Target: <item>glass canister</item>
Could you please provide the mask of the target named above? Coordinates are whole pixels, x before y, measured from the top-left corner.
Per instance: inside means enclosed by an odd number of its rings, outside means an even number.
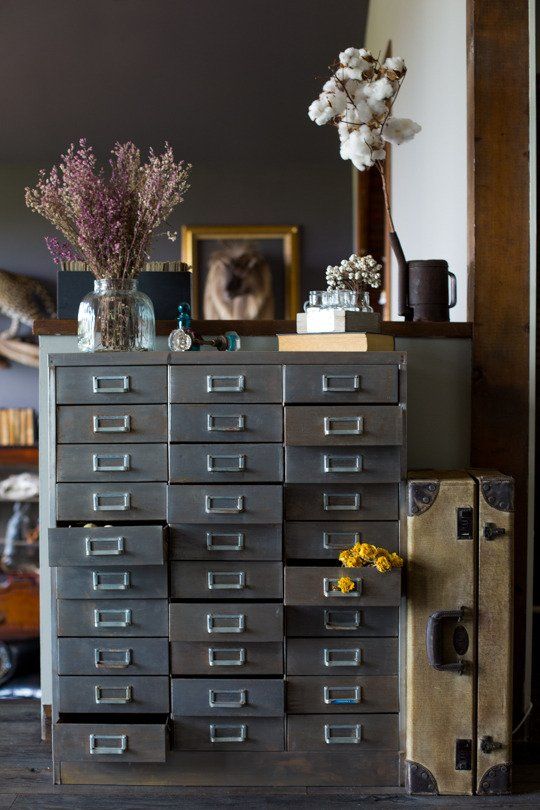
[[[79,307],[78,318],[78,346],[80,351],[90,352],[107,351],[149,351],[155,348],[155,321],[153,305],[149,297],[138,290],[136,279],[112,279],[102,278],[94,280],[94,290],[85,296]]]

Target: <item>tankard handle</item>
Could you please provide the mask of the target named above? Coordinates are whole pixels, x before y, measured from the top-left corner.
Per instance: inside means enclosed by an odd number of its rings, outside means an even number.
[[[455,307],[457,302],[457,282],[456,275],[450,271],[448,271],[448,275],[450,279],[450,291],[449,298],[450,298],[449,302],[448,307],[451,308]]]

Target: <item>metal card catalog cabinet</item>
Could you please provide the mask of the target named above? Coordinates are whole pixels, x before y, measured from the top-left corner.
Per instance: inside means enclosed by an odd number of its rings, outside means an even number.
[[[359,585],[352,595],[334,591],[340,551],[359,540],[399,550],[405,468],[405,357],[401,353],[307,354],[266,352],[157,354],[52,355],[49,382],[49,563],[53,567],[54,685],[52,714],[55,780],[60,783],[398,787],[402,782],[400,643],[401,579],[398,571],[386,576],[360,569],[350,572]]]

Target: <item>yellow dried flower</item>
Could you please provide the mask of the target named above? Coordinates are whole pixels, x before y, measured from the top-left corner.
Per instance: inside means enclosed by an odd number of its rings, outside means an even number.
[[[385,573],[391,570],[392,565],[387,556],[381,555],[375,558],[374,564],[377,570],[382,573]]]
[[[399,554],[395,553],[391,553],[389,556],[389,560],[393,568],[399,568],[403,567],[404,561],[402,557]]]
[[[361,543],[360,546],[359,553],[365,560],[370,561],[374,560],[380,550],[376,547],[367,543]]]
[[[342,593],[346,593],[350,592],[354,590],[356,586],[355,582],[349,577],[345,576],[340,578],[337,582],[337,587]]]

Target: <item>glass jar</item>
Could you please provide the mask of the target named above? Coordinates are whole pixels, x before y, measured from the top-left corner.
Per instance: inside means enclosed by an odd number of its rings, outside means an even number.
[[[85,296],[79,307],[78,316],[78,346],[80,351],[90,352],[105,351],[146,351],[153,350],[155,345],[155,321],[153,305],[149,297],[137,289],[137,281],[133,279],[109,279],[103,278],[94,280],[94,290]]]

